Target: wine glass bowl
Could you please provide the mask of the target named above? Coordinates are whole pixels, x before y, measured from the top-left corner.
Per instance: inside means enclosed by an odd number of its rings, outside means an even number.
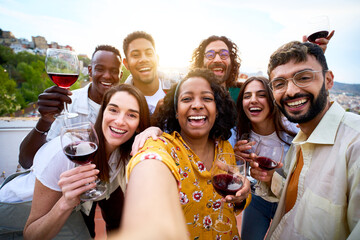
[[[284,148],[283,144],[279,141],[274,139],[264,137],[259,141],[255,151],[256,156],[255,159],[259,166],[259,168],[269,171],[275,169],[282,161],[284,154]],[[252,188],[252,193],[256,195],[263,196],[265,195],[264,191],[261,191],[260,182],[259,180],[256,185]]]
[[[84,122],[82,123],[78,123],[63,127],[61,133],[61,142],[64,154],[68,157],[68,159],[76,164],[81,165],[87,164],[91,162],[98,149],[98,145],[99,143],[97,135],[92,123],[88,122]],[[94,200],[100,197],[104,194],[106,189],[106,185],[97,179],[97,186],[94,188],[87,191],[80,196],[80,199],[84,201],[90,200]]]
[[[217,158],[213,164],[212,171],[211,169],[212,184],[216,192],[223,197],[225,197],[228,195],[234,195],[243,187],[245,179],[245,160],[241,157],[237,155],[229,153],[222,153],[217,156]],[[212,213],[211,215],[212,223],[213,221],[212,228],[217,231],[225,233],[229,231],[232,227],[232,222],[230,218],[223,213],[223,203],[221,200],[221,205],[219,213]],[[233,165],[227,163],[231,158],[235,159],[237,164]]]
[[[325,38],[328,36],[330,28],[329,25],[329,20],[327,16],[317,16],[309,19],[308,24],[308,31],[307,29],[308,34],[307,38],[309,42],[311,42],[315,43],[315,40],[319,38]]]
[[[62,88],[69,89],[77,80],[79,76],[80,70],[80,66],[78,58],[75,52],[67,50],[62,49],[48,48],[46,54],[45,65],[46,71],[50,79],[58,86]],[[79,114],[73,113],[69,113],[66,102],[64,104],[64,111],[65,113],[57,115],[56,117],[61,117],[65,116],[68,118],[72,118],[77,116]]]

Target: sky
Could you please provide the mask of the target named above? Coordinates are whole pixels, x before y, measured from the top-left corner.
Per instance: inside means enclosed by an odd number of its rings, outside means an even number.
[[[141,0],[102,0],[65,0],[59,1],[37,0],[0,0],[0,28],[5,31],[10,31],[18,38],[24,38],[31,40],[31,36],[44,36],[48,42],[56,42],[62,45],[71,45],[78,54],[86,54],[90,57],[96,46],[102,44],[109,44],[118,48],[123,55],[122,41],[131,32],[141,30],[150,33],[155,39],[160,69],[179,68],[189,67],[192,52],[202,40],[212,35],[225,35],[237,44],[242,61],[240,72],[250,73],[262,71],[265,76],[269,57],[275,50],[283,44],[293,40],[302,41],[302,36],[307,35],[308,19],[315,16],[325,15],[329,17],[330,29],[335,30],[335,34],[329,43],[326,55],[329,67],[334,73],[335,81],[345,83],[360,83],[360,78],[356,75],[360,69],[360,0],[303,0],[299,1],[277,0]]]

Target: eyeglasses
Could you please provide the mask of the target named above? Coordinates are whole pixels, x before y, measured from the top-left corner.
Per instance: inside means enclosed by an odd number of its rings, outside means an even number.
[[[220,54],[219,55],[222,60],[224,60],[228,59],[230,55],[228,50],[224,49],[219,50],[221,51],[217,51],[211,50],[207,51],[204,56],[209,60],[213,60],[216,56],[216,54]]]
[[[269,86],[273,92],[282,92],[286,90],[288,85],[288,81],[291,80],[296,86],[301,88],[309,86],[311,83],[315,78],[315,74],[323,71],[302,70],[304,71],[297,72],[292,78],[284,79],[286,78],[276,78],[272,80],[269,84]]]

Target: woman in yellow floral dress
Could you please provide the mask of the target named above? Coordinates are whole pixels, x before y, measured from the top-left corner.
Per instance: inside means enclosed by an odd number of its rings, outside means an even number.
[[[171,231],[182,231],[183,216],[178,217],[179,205],[179,200],[173,200],[180,196],[180,205],[184,214],[187,231],[186,235],[191,239],[240,239],[237,229],[235,215],[245,207],[250,201],[250,186],[247,180],[243,188],[234,195],[228,195],[225,199],[224,214],[230,217],[233,223],[231,232],[221,233],[213,229],[210,214],[219,211],[222,197],[216,193],[212,185],[210,172],[214,160],[218,154],[224,152],[233,153],[233,149],[227,140],[231,134],[230,130],[235,124],[237,115],[234,104],[226,90],[217,84],[217,80],[211,71],[202,69],[196,69],[188,73],[185,79],[171,89],[166,96],[157,118],[159,127],[166,131],[156,140],[148,139],[144,146],[130,161],[127,167],[128,188],[126,194],[124,218],[122,228],[129,229],[141,226],[149,230],[151,225],[154,238],[166,235],[170,238],[183,240]],[[227,159],[227,162],[235,164],[235,159]],[[130,206],[137,206],[136,209]]]

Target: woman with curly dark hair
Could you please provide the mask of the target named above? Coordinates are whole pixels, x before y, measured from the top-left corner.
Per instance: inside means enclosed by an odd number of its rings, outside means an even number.
[[[224,233],[217,232],[210,227],[212,223],[208,216],[218,209],[221,201],[226,201],[223,212],[235,223],[235,210],[243,210],[245,203],[249,204],[248,194],[250,190],[248,179],[245,182],[244,187],[234,195],[228,195],[224,199],[216,193],[211,183],[211,177],[210,170],[218,153],[233,153],[232,147],[227,140],[231,134],[231,128],[235,126],[237,116],[234,104],[226,90],[218,84],[216,77],[210,70],[202,69],[194,69],[179,83],[170,90],[164,99],[164,103],[157,118],[158,126],[166,131],[156,140],[148,139],[144,146],[130,161],[127,168],[128,185],[122,229],[131,229],[136,225],[157,227],[158,233],[164,231],[170,234],[174,229],[168,226],[175,226],[171,224],[181,205],[189,233],[190,239],[239,239],[239,234],[234,223],[230,232]],[[142,219],[130,220],[141,213]],[[226,159],[227,162],[235,164],[235,159]],[[178,197],[180,190],[180,205]],[[175,227],[176,231],[180,231]]]

